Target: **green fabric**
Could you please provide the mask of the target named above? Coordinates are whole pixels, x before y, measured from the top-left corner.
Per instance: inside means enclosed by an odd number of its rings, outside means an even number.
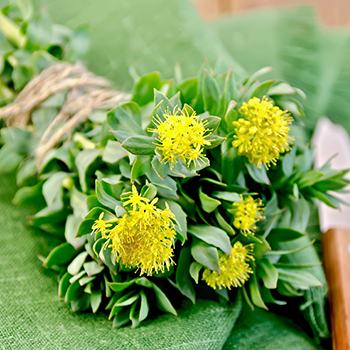
[[[33,0],[37,8],[44,4],[48,9],[53,20],[73,28],[80,24],[88,24],[91,41],[91,50],[86,60],[89,68],[95,73],[106,77],[115,82],[119,87],[131,88],[132,82],[128,70],[131,63],[141,75],[153,71],[160,71],[165,78],[173,77],[175,64],[180,63],[184,77],[196,75],[206,56],[213,65],[219,56],[227,67],[234,63],[236,73],[240,76],[244,73],[241,67],[235,65],[233,59],[225,50],[220,42],[215,40],[208,29],[200,20],[191,2],[187,0],[146,0],[134,0],[130,1],[120,0],[102,0],[98,1],[76,0]]]
[[[278,316],[274,313],[259,309],[252,311],[248,305],[244,305],[239,319],[237,324],[233,329],[222,350],[239,350],[237,349],[253,350],[257,349],[262,350],[277,350],[281,349],[300,350],[305,350],[318,349],[309,337],[297,326],[291,321],[284,317]]]

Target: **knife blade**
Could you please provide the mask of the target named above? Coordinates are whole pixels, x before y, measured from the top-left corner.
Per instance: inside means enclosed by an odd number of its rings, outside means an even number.
[[[333,349],[340,350],[350,350],[350,207],[342,205],[339,211],[329,207],[320,202],[319,211],[320,226],[323,233],[322,238],[322,245],[324,265],[326,275],[329,287],[328,296],[331,309],[331,320]],[[312,145],[316,147],[315,158],[315,169],[319,168],[325,164],[330,158],[336,155],[330,162],[332,169],[341,170],[350,168],[350,140],[347,132],[341,126],[333,124],[328,118],[321,118],[317,125],[312,140]],[[337,194],[345,202],[350,203],[350,193]]]

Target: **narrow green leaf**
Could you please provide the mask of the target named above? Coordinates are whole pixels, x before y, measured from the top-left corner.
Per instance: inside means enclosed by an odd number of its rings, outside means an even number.
[[[263,301],[260,293],[259,286],[257,281],[256,274],[254,266],[252,266],[253,272],[253,273],[250,278],[249,283],[250,294],[252,299],[252,302],[257,306],[264,309],[268,310],[268,309]]]
[[[202,187],[200,187],[199,190],[199,198],[201,202],[203,210],[208,213],[210,213],[214,211],[221,203],[220,201],[209,196],[203,192],[202,191]]]
[[[196,262],[192,262],[189,269],[190,276],[195,280],[196,284],[198,284],[199,275],[200,271],[203,267],[203,265],[202,265],[195,261]]]
[[[112,282],[108,283],[110,287],[113,291],[118,292],[122,291],[135,283],[136,279],[134,279],[127,282]]]
[[[63,265],[67,263],[72,260],[77,253],[77,252],[72,245],[66,242],[56,247],[50,252],[48,256],[45,260],[43,264],[43,266],[49,268],[53,266],[59,265]]]
[[[270,180],[269,180],[267,175],[266,168],[263,166],[260,167],[262,168],[258,168],[257,166],[246,161],[245,164],[249,174],[252,178],[254,180],[259,183],[270,185]]]
[[[274,289],[277,288],[278,275],[278,271],[277,270],[268,259],[262,259],[258,261],[258,264],[257,273],[260,278],[262,278],[264,284],[266,288],[270,289]]]
[[[157,301],[157,306],[158,306],[160,310],[171,313],[176,316],[177,316],[176,310],[174,308],[167,297],[162,291],[156,284],[152,282],[153,286],[153,289],[155,293]]]
[[[189,273],[189,269],[191,258],[190,247],[182,247],[177,265],[175,280],[176,278],[176,283],[181,293],[192,301],[194,305],[196,300],[196,295]]]
[[[84,268],[88,275],[90,278],[90,276],[98,274],[103,271],[104,267],[104,265],[100,265],[96,262],[95,261],[91,261],[91,262],[84,263]]]
[[[148,136],[138,135],[136,136],[132,136],[128,138],[122,143],[122,147],[131,153],[135,155],[154,155],[156,147],[155,143],[155,139]]]
[[[75,257],[75,258],[68,266],[67,271],[72,275],[77,275],[83,265],[88,254],[87,252],[83,252],[81,253]]]
[[[292,284],[303,287],[318,287],[322,286],[322,284],[315,276],[308,272],[303,270],[296,270],[280,268],[276,268],[279,274],[279,279]]]
[[[78,171],[80,184],[83,192],[87,192],[87,190],[86,173],[88,169],[95,161],[101,154],[102,151],[98,149],[86,149],[82,151],[76,156],[75,163],[77,167]]]
[[[93,313],[96,313],[101,303],[102,299],[102,293],[99,291],[94,291],[90,296],[90,300],[91,306]]]
[[[141,299],[141,303],[139,316],[139,320],[140,322],[147,318],[149,311],[149,306],[145,292],[142,289],[140,292]]]
[[[298,239],[306,235],[298,231],[287,228],[275,228],[273,229],[272,229],[268,236],[268,238],[269,242],[274,243],[290,241]]]

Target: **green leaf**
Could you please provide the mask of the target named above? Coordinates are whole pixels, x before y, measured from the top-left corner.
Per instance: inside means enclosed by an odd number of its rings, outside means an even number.
[[[298,239],[306,235],[298,231],[287,228],[275,228],[273,229],[272,229],[268,236],[269,243],[270,242],[275,244],[276,243],[290,241]]]
[[[269,180],[267,175],[266,168],[263,166],[260,167],[262,168],[259,168],[255,165],[250,163],[247,161],[245,161],[245,164],[249,174],[252,178],[254,180],[259,183],[270,185],[270,180]]]
[[[139,80],[134,86],[132,100],[136,102],[138,105],[143,106],[147,104],[153,100],[154,93],[154,89],[159,90],[162,85],[160,76],[159,72],[152,72],[152,73],[142,76]]]
[[[171,177],[167,175],[163,181],[152,168],[146,174],[147,177],[152,184],[156,185],[158,193],[163,196],[177,199],[178,198],[177,193],[177,185],[175,181]]]
[[[268,91],[275,81],[276,80],[270,80],[266,81],[257,86],[251,93],[248,99],[250,99],[254,97],[261,99],[268,94]]]
[[[190,276],[194,279],[197,284],[198,284],[199,275],[200,271],[203,267],[203,265],[202,265],[195,261],[196,262],[192,262],[189,269]]]
[[[137,136],[132,136],[128,138],[122,143],[122,147],[131,153],[135,155],[154,155],[156,147],[154,138],[147,136],[139,135]]]
[[[202,89],[204,108],[204,110],[209,112],[210,114],[214,115],[217,113],[219,105],[220,99],[220,92],[217,83],[213,77],[209,74],[208,73],[207,69],[204,69],[204,75]]]
[[[197,77],[193,77],[195,78],[190,78],[186,79],[179,84],[177,88],[180,92],[180,96],[183,103],[184,102],[188,103],[194,99],[196,95],[197,91],[198,80]]]
[[[136,294],[138,295],[135,295],[129,298],[128,299],[121,302],[117,302],[114,306],[118,307],[123,306],[127,306],[132,304],[139,299],[140,295],[141,294]]]
[[[19,166],[21,162],[23,157],[16,152],[12,150],[5,144],[0,150],[0,173],[10,173],[14,171]]]
[[[206,149],[212,149],[217,147],[223,143],[227,138],[226,137],[222,137],[217,135],[210,135],[206,140],[210,142],[210,145],[206,145],[205,148]]]
[[[133,135],[135,134],[140,135],[145,135],[145,133],[141,126],[141,121],[138,115],[129,114],[130,108],[124,109],[123,105],[119,105],[114,109],[107,114],[107,121],[111,128],[120,132],[125,132],[129,133]]]
[[[72,260],[77,253],[77,252],[72,245],[66,242],[58,246],[53,249],[45,260],[43,264],[44,267],[51,268],[52,266],[63,265],[67,263]]]
[[[74,258],[74,259],[68,266],[67,270],[69,274],[73,275],[77,275],[83,265],[88,254],[87,252],[82,252]]]
[[[129,314],[129,310],[127,309],[123,309],[118,312],[113,321],[113,328],[119,328],[126,324],[130,321]]]
[[[47,49],[51,43],[52,35],[52,24],[47,15],[42,12],[34,18],[29,22],[27,27],[26,34],[28,41],[27,45],[29,44],[34,50],[43,49]]]
[[[119,292],[124,290],[135,283],[136,279],[133,279],[127,282],[112,282],[108,283],[111,289],[116,292]]]
[[[293,286],[287,282],[285,282],[281,280],[279,280],[277,286],[277,290],[279,294],[289,297],[293,297],[302,296],[305,294],[302,291],[300,292]]]
[[[154,157],[151,163],[153,169],[159,177],[163,180],[164,180],[170,170],[170,168],[169,163],[165,163],[167,164],[160,162],[160,161],[157,156],[154,156]]]
[[[147,318],[149,311],[149,305],[147,299],[147,298],[144,291],[142,289],[140,292],[141,299],[141,303],[139,316],[139,320],[140,322]]]
[[[86,25],[79,25],[74,31],[71,37],[70,42],[66,50],[65,58],[66,60],[74,62],[81,58],[88,53],[88,52],[90,45],[89,35],[88,30],[88,26]]]
[[[219,272],[220,272],[219,257],[217,249],[199,240],[194,239],[191,246],[191,253],[194,259],[199,263],[205,266],[214,271]]]
[[[84,219],[87,220],[97,220],[102,212],[104,213],[103,218],[104,221],[114,220],[117,218],[114,214],[107,210],[103,208],[99,207],[95,207],[92,209],[85,215]]]
[[[175,216],[176,220],[176,224],[175,228],[177,232],[181,235],[182,239],[182,243],[184,243],[187,238],[187,216],[180,205],[173,201],[169,200],[165,200],[161,199],[159,202],[159,206],[162,208],[165,208],[165,203],[168,203],[168,205],[171,211]]]
[[[93,313],[96,313],[101,303],[102,299],[102,293],[99,291],[93,291],[91,295],[90,296],[90,300],[91,306]]]
[[[78,281],[76,281],[68,287],[67,292],[65,296],[65,302],[68,303],[73,301],[77,301],[80,299],[81,295],[83,292],[83,290]]]
[[[308,172],[298,181],[298,186],[300,189],[314,185],[322,176],[323,174],[320,172],[316,170],[312,170]]]
[[[86,173],[88,169],[95,161],[101,154],[101,150],[97,149],[85,149],[78,154],[75,160],[75,163],[77,167],[78,171],[80,184],[83,192],[87,192]]]
[[[190,247],[182,247],[177,265],[176,274],[176,283],[181,293],[192,301],[194,305],[196,300],[196,295],[189,273],[189,269],[191,258]]]
[[[223,191],[213,191],[212,193],[212,197],[213,196],[220,199],[232,202],[241,202],[241,199],[238,193]]]
[[[98,274],[104,270],[104,265],[100,265],[95,261],[91,261],[83,264],[85,270],[89,277],[94,275]]]
[[[102,160],[107,163],[114,164],[126,156],[127,156],[127,151],[123,148],[119,142],[108,140],[107,144],[103,151],[103,153]],[[117,137],[118,141],[123,142],[124,140],[120,141]],[[127,134],[129,135],[128,137],[132,135]]]
[[[263,236],[256,236],[260,242],[255,242],[254,245],[254,256],[258,258],[260,258],[266,253],[272,250],[269,244]]]
[[[145,277],[142,277],[135,279],[135,283],[138,285],[149,288],[152,288],[152,283]]]
[[[62,183],[65,178],[71,174],[63,172],[58,172],[52,175],[51,175],[49,179],[44,183],[42,191],[48,207],[51,208],[55,199],[59,196],[62,197],[63,195]]]
[[[58,293],[59,298],[63,298],[65,295],[70,284],[70,282],[69,281],[72,276],[67,271],[62,277],[59,282]]]
[[[155,293],[157,301],[157,305],[160,310],[171,313],[176,316],[178,316],[177,315],[176,311],[172,305],[169,300],[159,287],[154,283],[152,281],[153,287],[153,289]]]
[[[160,91],[154,90],[154,103],[155,107],[152,112],[151,115],[152,118],[158,117],[162,120],[165,120],[163,115],[169,112],[173,112],[174,107],[171,103],[169,99],[163,94]]]
[[[227,222],[219,212],[217,209],[215,212],[215,216],[217,220],[220,227],[227,233],[231,235],[235,235],[235,232],[232,226],[228,223]]]
[[[206,123],[205,128],[207,130],[211,130],[209,131],[213,132],[219,127],[221,120],[222,119],[216,116],[209,116],[208,113],[205,113],[199,116],[199,121],[203,121],[203,123]]]
[[[188,227],[188,232],[194,236],[207,243],[219,248],[227,254],[231,255],[231,245],[230,240],[226,232],[218,228],[213,226],[201,225],[192,225]]]
[[[261,308],[268,310],[268,309],[262,299],[260,292],[255,270],[254,266],[252,266],[253,273],[250,278],[249,283],[249,288],[252,301],[255,305]]]
[[[222,180],[222,181],[228,185],[231,185],[236,182],[237,179],[242,169],[242,157],[238,156],[237,153],[237,149],[235,148],[229,148],[222,156],[221,166]]]
[[[115,209],[117,205],[121,206],[121,201],[120,201],[116,199],[109,193],[107,193],[105,189],[108,187],[104,186],[103,185],[103,180],[100,181],[96,180],[95,183],[96,195],[99,202],[105,206],[113,210]],[[120,187],[123,187],[123,183],[120,183]]]
[[[313,275],[310,273],[306,271],[302,270],[296,270],[280,268],[276,268],[279,274],[279,279],[292,284],[303,287],[318,287],[322,286],[321,282]]]
[[[277,270],[272,264],[269,260],[265,259],[260,259],[262,260],[258,260],[258,266],[257,270],[258,276],[262,279],[264,284],[266,288],[270,289],[274,289],[277,288],[278,275],[278,271]]]
[[[305,245],[294,249],[288,250],[273,250],[266,252],[266,257],[275,256],[292,254],[302,250],[310,246],[315,242],[313,240]]]
[[[131,182],[134,182],[137,178],[142,176],[143,175],[151,169],[151,157],[147,156],[136,156],[136,157],[132,165],[131,174]]]
[[[202,187],[200,187],[199,190],[199,197],[202,207],[205,212],[210,213],[214,211],[221,203],[220,201],[213,198],[202,192]]]

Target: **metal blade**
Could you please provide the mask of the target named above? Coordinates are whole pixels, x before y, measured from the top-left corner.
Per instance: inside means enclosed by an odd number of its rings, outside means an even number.
[[[319,168],[325,164],[331,157],[337,154],[330,162],[332,169],[341,170],[350,168],[350,141],[349,136],[343,127],[334,124],[327,118],[321,118],[316,127],[312,140],[312,144],[315,148],[315,169]],[[340,210],[333,209],[327,206],[323,203],[320,203],[319,212],[321,231],[324,232],[331,228],[350,228],[350,207],[348,206],[342,205]],[[337,196],[348,203],[350,203],[350,194],[337,194]],[[347,178],[349,179],[350,174],[347,174]]]

